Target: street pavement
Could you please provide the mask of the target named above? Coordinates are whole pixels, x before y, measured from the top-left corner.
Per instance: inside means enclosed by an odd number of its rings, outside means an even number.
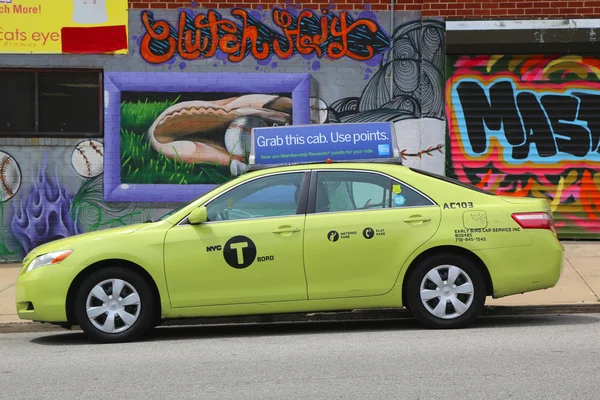
[[[565,249],[565,268],[560,280],[554,288],[496,299],[489,297],[486,302],[486,306],[559,306],[588,305],[594,307],[595,312],[600,309],[600,242],[562,242]],[[19,264],[0,264],[0,325],[22,322],[16,314],[15,301],[15,284],[20,268]]]
[[[108,398],[205,399],[289,399],[462,399],[577,400],[598,399],[600,391],[600,314],[570,314],[502,317],[482,317],[471,329],[453,330],[426,330],[413,320],[389,321],[214,326],[157,328],[150,337],[141,342],[112,345],[91,345],[81,332],[13,333],[0,335],[0,399],[104,399]]]

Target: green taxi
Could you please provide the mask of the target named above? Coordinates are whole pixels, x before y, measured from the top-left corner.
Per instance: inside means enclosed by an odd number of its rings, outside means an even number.
[[[497,196],[442,176],[407,167],[393,159],[366,162],[312,162],[254,168],[155,221],[78,235],[39,246],[26,256],[16,286],[16,308],[21,319],[53,323],[67,327],[77,325],[95,342],[118,342],[134,340],[167,319],[182,318],[405,307],[425,326],[433,328],[456,328],[469,326],[482,312],[487,295],[495,298],[553,287],[563,271],[563,248],[556,235],[551,211],[544,199]]]

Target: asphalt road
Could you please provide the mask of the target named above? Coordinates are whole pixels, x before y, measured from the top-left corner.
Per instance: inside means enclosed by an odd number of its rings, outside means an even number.
[[[244,399],[493,399],[600,399],[600,314],[580,315],[481,318],[475,326],[467,330],[437,331],[424,329],[414,321],[290,324],[251,326],[179,327],[159,328],[143,342],[114,345],[91,345],[80,332],[68,332],[0,334],[0,399]]]

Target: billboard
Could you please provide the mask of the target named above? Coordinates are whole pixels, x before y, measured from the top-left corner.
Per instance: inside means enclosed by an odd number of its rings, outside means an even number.
[[[295,163],[324,161],[328,159],[342,161],[398,158],[399,154],[392,122],[371,122],[369,123],[320,124],[281,126],[254,128],[252,132],[250,163],[258,165],[288,164]]]
[[[0,0],[0,54],[21,54],[26,53],[49,54],[126,54],[128,50],[128,0],[54,0],[50,1],[38,0]]]

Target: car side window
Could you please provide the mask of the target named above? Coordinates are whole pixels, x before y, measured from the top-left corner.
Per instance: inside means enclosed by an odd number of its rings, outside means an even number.
[[[389,208],[390,206],[390,200],[391,180],[381,175],[367,172],[339,172],[319,172],[317,176],[316,207],[316,213]]]
[[[223,194],[216,199],[210,202],[207,206],[208,221],[228,221],[246,219],[272,217],[295,215],[297,211],[299,196],[304,174],[305,173],[288,173],[262,177],[243,184]]]
[[[410,207],[420,207],[436,205],[433,202],[415,190],[408,186],[400,182],[393,180],[392,183],[392,201],[391,203],[393,208]]]

